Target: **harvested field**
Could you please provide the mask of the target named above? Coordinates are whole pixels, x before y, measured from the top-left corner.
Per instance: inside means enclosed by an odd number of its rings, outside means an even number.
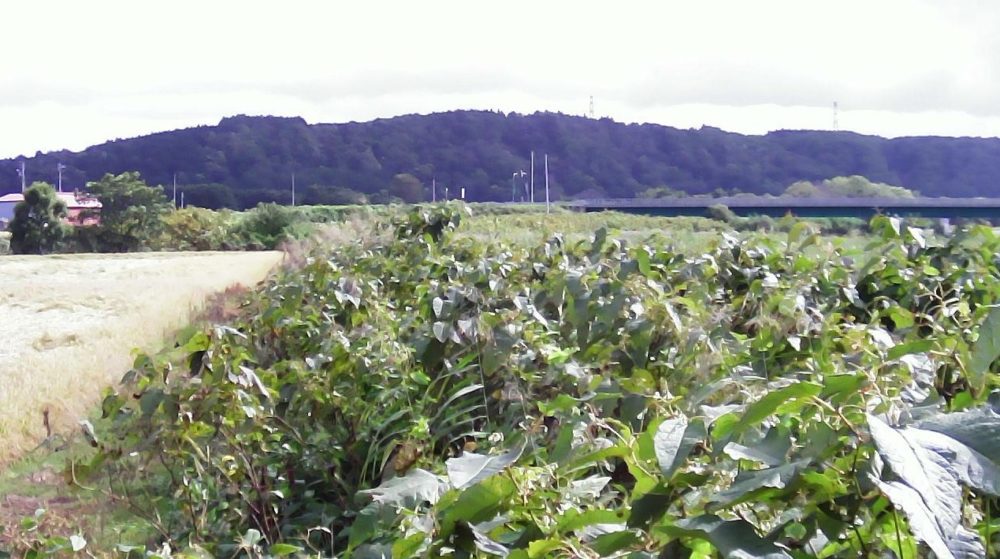
[[[117,255],[6,256],[0,259],[0,464],[37,446],[47,435],[43,420],[46,413],[55,432],[72,427],[91,410],[104,388],[118,381],[131,364],[135,349],[154,350],[170,332],[184,325],[210,295],[237,284],[251,285],[263,279],[282,257],[280,252],[248,253],[152,253]]]

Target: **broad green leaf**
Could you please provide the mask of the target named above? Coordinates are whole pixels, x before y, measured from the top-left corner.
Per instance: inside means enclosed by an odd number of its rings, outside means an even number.
[[[406,475],[393,478],[372,489],[360,491],[359,494],[370,498],[374,503],[412,509],[422,502],[436,503],[447,488],[447,483],[444,479],[425,470],[417,468],[409,471]]]
[[[792,556],[775,544],[760,537],[748,522],[741,520],[724,520],[714,515],[703,515],[692,518],[679,520],[675,524],[655,526],[654,530],[674,538],[681,537],[692,537],[707,540],[719,551],[722,557],[736,559],[792,559]]]
[[[395,541],[392,548],[392,557],[395,559],[407,559],[416,556],[420,549],[427,542],[428,534],[419,532],[403,538],[400,538]]]
[[[453,330],[451,325],[447,323],[438,321],[432,325],[432,329],[435,339],[440,342],[444,343],[451,338]]]
[[[989,371],[992,364],[1000,355],[1000,307],[994,307],[989,312],[984,322],[979,329],[979,335],[972,349],[972,355],[969,370],[970,376],[969,380],[970,384],[977,393],[981,392],[986,386]]]
[[[625,515],[624,511],[618,511],[603,509],[593,509],[581,512],[572,509],[557,519],[556,531],[560,533],[572,532],[591,525],[600,524],[619,524],[625,521]]]
[[[502,557],[504,558],[508,557],[510,550],[492,539],[488,536],[480,531],[474,525],[468,525],[473,535],[475,546],[479,551],[489,555]]]
[[[246,531],[241,538],[240,545],[248,549],[257,545],[262,539],[262,534],[258,530],[251,528]]]
[[[485,479],[481,482],[471,486],[461,492],[455,502],[448,507],[444,514],[445,522],[452,525],[458,521],[464,521],[472,524],[489,520],[507,499],[515,493],[516,487],[511,480],[504,476],[495,475]]]
[[[590,253],[591,260],[595,260],[601,254],[607,241],[608,233],[607,229],[605,227],[601,227],[596,231],[594,235]]]
[[[156,410],[164,399],[165,396],[163,390],[155,387],[144,392],[139,401],[141,410],[145,417],[150,417]]]
[[[666,489],[661,483],[661,486],[646,494],[633,502],[629,510],[629,516],[627,525],[630,527],[644,527],[657,520],[665,514],[672,501],[671,496],[666,494]]]
[[[752,492],[765,488],[780,489],[785,489],[809,463],[809,460],[799,460],[778,466],[757,470],[745,470],[739,473],[729,488],[714,495],[711,500],[714,504],[713,509],[729,506],[746,500]]]
[[[705,439],[706,435],[704,424],[700,419],[689,423],[685,416],[681,415],[675,418],[662,422],[657,428],[653,437],[654,449],[661,473],[668,480],[684,461],[694,446]]]
[[[648,277],[651,275],[651,268],[649,255],[644,246],[635,251],[635,257],[638,269],[643,276]]]
[[[979,539],[978,535],[960,526],[953,527],[948,534],[944,533],[939,519],[918,491],[903,482],[875,480],[878,487],[906,516],[914,536],[928,546],[939,559],[963,559],[986,558],[985,549]]]
[[[974,534],[962,526],[963,483],[995,495],[1000,493],[1000,468],[985,457],[956,440],[937,432],[914,428],[894,429],[876,416],[869,416],[868,421],[872,437],[880,454],[899,481],[875,479],[877,485],[890,500],[905,512],[915,536],[929,545],[939,557],[985,557],[985,550]]]
[[[919,428],[944,434],[973,449],[995,463],[1000,463],[1000,407],[999,396],[995,394],[991,398],[990,404],[956,413],[940,414],[926,418],[918,422],[915,426]]]
[[[732,458],[738,460],[749,460],[759,462],[769,466],[777,466],[786,462],[786,457],[791,446],[791,440],[787,431],[777,426],[769,430],[765,438],[749,446],[731,442],[724,447],[723,452]]]
[[[724,426],[720,424],[713,429],[713,436],[718,440],[724,439],[728,436],[737,434],[747,429],[758,425],[765,419],[771,415],[781,406],[794,401],[805,400],[819,394],[823,387],[817,383],[800,381],[770,392],[755,402],[749,405],[739,422]]]
[[[787,243],[789,247],[797,243],[802,238],[810,233],[810,225],[804,221],[798,221],[789,230]]]
[[[531,559],[538,559],[550,557],[550,553],[561,548],[562,548],[562,542],[557,539],[550,538],[548,539],[532,541],[527,548],[527,556]]]
[[[446,463],[448,478],[452,486],[457,489],[463,489],[475,484],[501,471],[518,460],[525,449],[523,444],[502,455],[494,456],[483,455],[470,452],[465,452],[459,457],[448,459]]]
[[[887,354],[888,359],[893,360],[898,359],[904,355],[921,353],[925,353],[933,349],[935,343],[931,340],[926,339],[922,339],[893,346],[889,350]]]
[[[609,556],[626,548],[634,545],[641,541],[636,533],[630,530],[621,530],[601,535],[595,538],[589,543],[589,547],[602,557]]]
[[[285,556],[300,552],[304,550],[302,547],[285,543],[278,543],[273,545],[269,548],[269,552],[275,556]]]
[[[365,544],[357,548],[352,556],[353,559],[393,559],[392,552],[392,547],[386,544]]]

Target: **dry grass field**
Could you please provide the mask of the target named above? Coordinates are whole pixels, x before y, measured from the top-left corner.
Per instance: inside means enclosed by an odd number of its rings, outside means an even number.
[[[277,252],[249,253],[151,253],[120,255],[0,256],[0,465],[35,447],[47,436],[42,417],[47,410],[54,431],[73,428],[91,410],[104,388],[118,381],[132,362],[134,349],[155,350],[170,332],[184,325],[209,295],[237,284],[252,285],[264,278],[283,256]]]

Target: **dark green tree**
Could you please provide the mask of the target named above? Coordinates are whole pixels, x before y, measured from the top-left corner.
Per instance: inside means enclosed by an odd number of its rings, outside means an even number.
[[[138,250],[144,247],[159,234],[162,227],[162,215],[170,209],[170,204],[164,194],[162,187],[150,187],[140,177],[139,172],[126,172],[118,175],[106,174],[97,182],[88,183],[87,189],[101,201],[100,220],[96,235],[99,249],[103,251],[116,252],[125,252]]]
[[[296,219],[296,209],[272,203],[262,203],[255,208],[244,213],[242,218],[236,228],[237,235],[241,236],[250,248],[273,249],[280,243],[288,237]]]
[[[389,195],[399,199],[407,203],[416,203],[424,200],[424,190],[423,185],[417,177],[407,173],[402,173],[394,176],[389,187]]]
[[[59,200],[52,186],[46,183],[35,182],[24,193],[24,200],[15,207],[13,218],[9,225],[11,236],[10,244],[12,252],[16,254],[43,254],[52,251],[60,240],[66,236],[68,227],[62,220],[67,214],[66,204]]]

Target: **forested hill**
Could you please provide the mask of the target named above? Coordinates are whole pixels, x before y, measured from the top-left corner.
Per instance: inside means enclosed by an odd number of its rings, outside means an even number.
[[[888,139],[845,132],[815,131],[780,131],[761,136],[742,135],[711,128],[684,130],[658,125],[631,125],[552,113],[525,115],[483,111],[458,111],[420,116],[412,115],[361,123],[307,125],[303,119],[241,116],[224,119],[218,124],[105,143],[77,153],[57,152],[27,158],[28,180],[55,181],[57,163],[65,163],[64,184],[73,188],[107,173],[139,170],[149,183],[169,185],[175,172],[189,203],[243,207],[267,200],[288,202],[291,173],[295,173],[299,203],[339,203],[429,196],[432,177],[437,179],[439,197],[447,186],[453,198],[463,186],[469,200],[511,200],[512,172],[529,169],[529,152],[536,151],[536,185],[541,185],[541,154],[549,153],[553,198],[632,197],[666,192],[661,186],[694,194],[720,192],[779,193],[795,181],[854,175],[909,188],[928,196],[1000,196],[1000,139],[921,137]],[[17,189],[16,160],[0,161],[0,193]]]

